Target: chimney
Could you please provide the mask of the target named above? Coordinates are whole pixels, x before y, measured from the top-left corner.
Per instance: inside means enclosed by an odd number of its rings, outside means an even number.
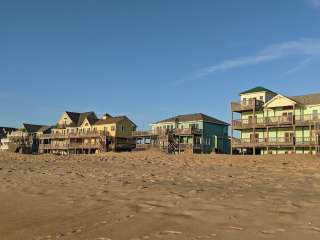
[[[111,114],[105,113],[106,114],[102,115],[102,119],[105,120],[113,116],[109,115]]]

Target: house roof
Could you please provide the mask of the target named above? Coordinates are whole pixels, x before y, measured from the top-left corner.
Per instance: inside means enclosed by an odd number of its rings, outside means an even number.
[[[72,112],[66,111],[67,116],[68,115],[75,125],[76,126],[80,126],[87,117],[89,117],[92,119],[90,120],[96,119],[97,119],[97,118],[94,112],[93,111],[89,112],[84,112],[80,113],[76,112]]]
[[[9,133],[16,130],[16,128],[8,127],[0,127],[0,137],[6,136],[7,134],[8,133]]]
[[[97,125],[110,124],[116,123],[123,120],[127,119],[129,121],[135,126],[137,125],[131,121],[127,116],[116,116],[114,117],[110,117],[106,119],[100,119],[96,121],[93,125]]]
[[[295,101],[304,105],[313,105],[320,104],[320,93],[314,93],[316,94],[311,94],[298,96],[288,97],[291,99],[294,101]]]
[[[25,128],[26,132],[30,133],[34,133],[39,131],[40,130],[49,127],[45,125],[39,125],[33,124],[23,123],[22,126],[24,130]]]
[[[156,122],[157,125],[157,123],[174,122],[179,122],[196,121],[202,120],[202,121],[216,124],[223,125],[229,125],[229,124],[225,122],[210,116],[200,113],[193,113],[195,114],[191,114],[179,115],[166,119]]]
[[[258,87],[252,88],[250,89],[240,93],[240,95],[245,94],[259,92],[269,92],[277,94],[277,93],[274,92],[268,89],[261,86],[256,86]]]
[[[39,128],[37,132],[45,132],[43,133],[48,132],[54,127],[52,126],[41,126],[43,127]]]

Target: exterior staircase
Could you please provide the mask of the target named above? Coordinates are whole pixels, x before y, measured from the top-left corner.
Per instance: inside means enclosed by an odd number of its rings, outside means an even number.
[[[175,135],[171,132],[169,132],[168,135],[168,153],[173,154],[177,151],[178,151],[179,147],[179,144],[175,138]]]

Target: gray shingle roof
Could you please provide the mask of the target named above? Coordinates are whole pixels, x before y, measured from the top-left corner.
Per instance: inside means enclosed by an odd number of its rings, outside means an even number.
[[[12,133],[11,132],[16,130],[16,128],[8,127],[0,127],[0,138],[6,137],[8,133]]]
[[[79,112],[72,112],[66,111],[67,114],[73,122],[73,125],[76,126],[80,126],[87,117],[91,119],[90,120],[88,119],[90,121],[97,119],[96,115],[93,111],[89,112],[77,113]]]
[[[32,124],[24,123],[23,122],[22,127],[26,132],[31,133],[35,133],[42,129],[49,127],[45,125],[40,125]]]
[[[320,104],[320,93],[314,93],[316,94],[311,94],[299,96],[288,97],[291,99],[295,101],[304,105],[313,105]]]
[[[200,113],[196,113],[192,114],[178,115],[177,116],[166,119],[156,122],[156,123],[175,122],[175,121],[180,122],[193,121],[197,121],[202,120],[202,121],[216,124],[223,125],[229,125],[229,124],[225,122],[210,116]]]
[[[126,119],[130,121],[135,127],[136,125],[136,124],[130,120],[127,116],[116,116],[114,117],[109,117],[105,119],[100,119],[95,122],[94,125],[98,125],[107,124],[117,123],[118,122]]]

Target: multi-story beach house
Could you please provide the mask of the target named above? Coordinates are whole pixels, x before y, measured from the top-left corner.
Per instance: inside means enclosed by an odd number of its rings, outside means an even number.
[[[132,131],[136,130],[136,126],[127,116],[119,116],[113,117],[109,114],[105,114],[99,119],[94,112],[82,112],[84,113],[70,112],[67,111],[62,114],[54,128],[52,129],[50,134],[45,134],[40,137],[39,153],[69,154],[86,154],[113,151],[129,151],[134,147],[134,143],[132,139]]]
[[[49,133],[51,128],[50,126],[33,124],[23,123],[21,127],[15,130],[8,133],[6,138],[2,139],[3,147],[6,150],[13,152],[15,152],[27,154],[36,153],[38,152],[39,142],[39,136],[40,136],[46,133]]]
[[[0,127],[0,151],[7,151],[9,149],[8,142],[9,144],[9,139],[7,138],[8,134],[9,134],[17,129],[9,127]]]
[[[263,87],[257,87],[240,93],[240,101],[231,103],[232,119],[232,137],[235,131],[239,133],[236,138],[232,138],[232,152],[240,152],[244,154],[274,154],[301,153],[312,154],[319,153],[320,119],[320,94],[313,94],[298,96],[288,97],[270,90]]]
[[[206,115],[201,113],[194,114],[179,115],[151,124],[151,131],[137,131],[132,133],[136,140],[136,147],[141,149],[152,148],[159,148],[169,153],[180,153],[184,152],[197,153],[229,153],[230,150],[228,136],[228,123]]]

